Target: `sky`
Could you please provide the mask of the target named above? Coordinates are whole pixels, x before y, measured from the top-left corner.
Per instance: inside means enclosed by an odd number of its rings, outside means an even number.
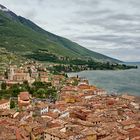
[[[139,12],[140,6],[140,0],[0,0],[0,4],[4,5],[9,9],[14,12],[18,15],[22,16],[31,20],[44,29],[53,33],[67,38],[72,40],[89,49],[109,56],[115,58],[125,61],[140,61],[140,10]]]

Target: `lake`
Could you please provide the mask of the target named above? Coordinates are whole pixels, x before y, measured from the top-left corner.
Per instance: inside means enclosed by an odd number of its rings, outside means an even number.
[[[121,94],[122,93],[126,93],[138,96],[140,96],[140,63],[134,64],[139,67],[138,69],[122,70],[113,71],[109,70],[105,70],[85,71],[74,73],[68,73],[68,74],[69,77],[73,76],[77,76],[82,77],[88,79],[91,85],[95,85],[100,88],[102,88],[106,90],[111,93],[115,93],[114,92]]]

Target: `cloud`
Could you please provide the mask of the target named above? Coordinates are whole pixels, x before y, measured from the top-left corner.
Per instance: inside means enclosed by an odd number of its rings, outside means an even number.
[[[27,12],[26,12],[25,16],[29,19],[30,19],[34,20],[32,19],[36,18],[37,14],[37,12],[34,8],[34,10],[30,10]]]

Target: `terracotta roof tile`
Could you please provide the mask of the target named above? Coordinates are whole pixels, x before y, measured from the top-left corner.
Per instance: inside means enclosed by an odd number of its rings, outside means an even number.
[[[30,98],[30,96],[28,92],[20,92],[19,96],[21,100],[29,100]]]

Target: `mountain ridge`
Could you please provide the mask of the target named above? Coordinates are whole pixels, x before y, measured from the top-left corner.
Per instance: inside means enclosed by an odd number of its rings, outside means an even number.
[[[121,62],[119,60],[109,57],[93,51],[91,51],[72,41],[63,37],[58,36],[43,29],[28,19],[24,18],[25,17],[17,16],[16,14],[9,10],[4,6],[0,5],[1,9],[6,9],[4,10],[0,10],[0,43],[0,47],[3,47],[10,51],[17,52],[15,53],[22,54],[35,54],[36,56],[36,51],[39,51],[40,49],[44,49],[44,50],[57,55],[60,56],[75,58],[88,59],[93,59],[99,61]]]

